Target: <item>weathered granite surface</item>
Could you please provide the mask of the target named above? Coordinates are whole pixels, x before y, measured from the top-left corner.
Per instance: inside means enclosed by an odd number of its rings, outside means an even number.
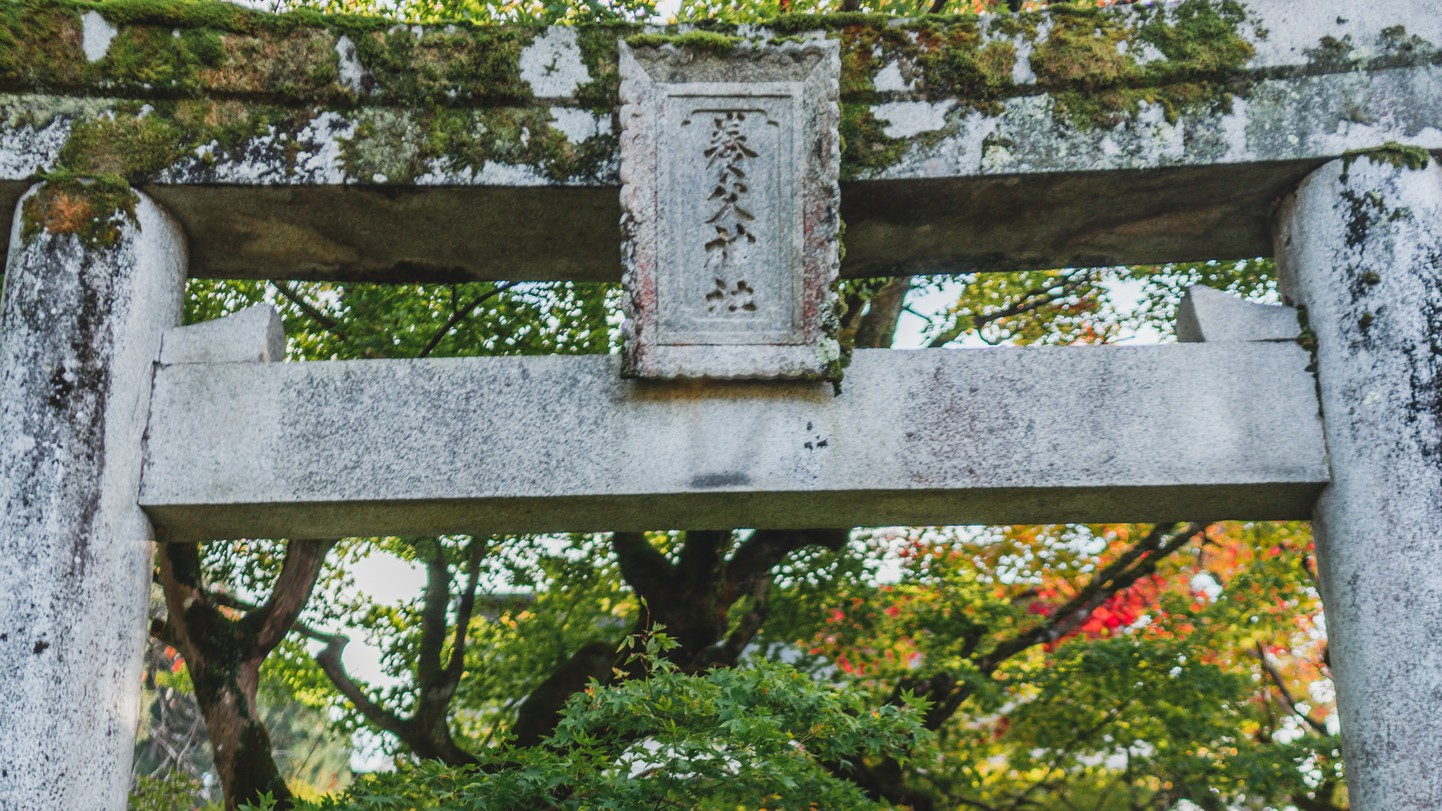
[[[561,29],[403,26],[310,15],[270,19],[231,6],[134,4],[96,11],[62,2],[9,4],[1,16],[0,90],[0,206],[15,200],[37,170],[114,173],[141,184],[180,218],[194,240],[194,274],[428,280],[470,278],[618,278],[617,40],[644,34],[640,27],[596,26]],[[861,16],[783,18],[770,28],[737,31],[751,38],[825,37],[841,47],[842,213],[847,225],[844,276],[1266,255],[1270,206],[1313,168],[1344,153],[1394,140],[1442,150],[1442,20],[1424,0],[1380,0],[1359,11],[1351,0],[1189,0],[1121,9],[903,21]]]
[[[136,503],[154,362],[164,330],[180,322],[186,247],[177,225],[146,197],[134,201],[134,220],[119,220],[108,244],[86,246],[73,234],[25,233],[16,217],[0,311],[0,697],[0,807],[10,811],[85,809],[120,811],[126,806],[138,709],[151,574],[151,525]],[[53,226],[77,201],[42,190],[29,199]]]
[[[1327,476],[1308,353],[1288,342],[1156,346],[857,352],[839,396],[825,383],[657,383],[622,380],[617,357],[492,358],[161,367],[157,379],[141,502],[169,540],[276,534],[317,537],[352,534],[869,525],[1305,517]]]
[[[1276,250],[1286,294],[1303,307],[1315,347],[1315,362],[1333,480],[1317,504],[1313,522],[1351,806],[1360,811],[1424,811],[1442,806],[1442,582],[1442,169],[1433,162],[1424,169],[1363,158],[1330,163],[1310,176],[1283,208]]]

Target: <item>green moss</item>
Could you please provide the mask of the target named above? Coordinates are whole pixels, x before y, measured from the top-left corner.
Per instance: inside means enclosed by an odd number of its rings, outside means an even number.
[[[814,15],[808,14],[789,14],[781,15],[766,23],[766,27],[780,35],[788,35],[816,31],[840,31],[857,28],[883,29],[896,22],[897,18],[880,14],[852,12]]]
[[[1138,84],[1142,74],[1134,59],[1123,52],[1132,33],[1109,15],[1094,13],[1056,13],[1056,21],[1048,39],[1036,47],[1031,57],[1031,65],[1040,85],[1055,89],[1056,111],[1060,117],[1069,121],[1103,126],[1112,124],[1122,114],[1134,109],[1138,101],[1132,88]]]
[[[75,236],[85,248],[93,249],[115,247],[122,237],[122,226],[127,222],[136,222],[135,208],[139,197],[124,180],[113,176],[79,177],[60,171],[41,176],[47,182],[33,195],[26,198],[22,207],[21,238],[28,242],[43,233],[58,236]]]
[[[170,117],[159,115],[141,115],[138,110],[122,110],[117,115],[79,122],[72,129],[70,138],[59,153],[59,165],[65,171],[88,176],[113,176],[134,180],[150,177],[176,162],[185,140],[180,129]]]
[[[1380,147],[1369,149],[1348,151],[1343,154],[1343,178],[1345,179],[1348,168],[1357,160],[1365,157],[1375,163],[1411,170],[1419,170],[1427,168],[1431,164],[1432,154],[1426,148],[1404,145],[1391,140]]]
[[[407,183],[434,167],[457,173],[484,171],[488,164],[531,167],[537,174],[556,181],[595,176],[615,156],[615,137],[592,137],[577,145],[552,126],[551,115],[548,109],[532,107],[511,107],[474,110],[437,107],[417,116],[386,109],[360,110],[355,134],[341,145],[346,172],[366,182]]]
[[[614,135],[571,144],[554,128],[519,72],[520,55],[542,29],[536,27],[457,25],[420,29],[383,20],[302,12],[272,15],[205,0],[13,0],[0,6],[0,87],[144,99],[153,110],[122,102],[113,119],[80,116],[56,168],[84,174],[112,174],[138,182],[192,161],[198,147],[217,143],[221,154],[267,132],[282,149],[299,151],[295,137],[310,118],[326,110],[340,110],[359,123],[345,150],[346,167],[363,180],[382,174],[391,182],[407,181],[434,165],[477,169],[492,161],[527,166],[554,180],[597,174],[614,159]],[[791,42],[804,32],[823,32],[841,43],[843,172],[850,177],[892,165],[926,137],[893,140],[872,113],[878,72],[894,62],[913,89],[928,99],[954,99],[960,111],[996,112],[1007,98],[1042,91],[1056,99],[1057,116],[1076,125],[1109,126],[1146,103],[1161,104],[1169,116],[1225,104],[1252,49],[1240,36],[1241,7],[1227,0],[1186,0],[1178,6],[1123,12],[1058,7],[1047,15],[929,16],[903,21],[872,14],[786,15],[770,23],[762,39]],[[743,42],[735,26],[719,25],[679,35],[644,34],[635,23],[579,25],[577,39],[590,79],[574,94],[580,106],[602,115],[614,109],[618,93],[617,40],[624,39],[637,48],[668,44],[727,52]],[[95,8],[119,28],[104,59],[91,63],[82,54],[80,14]],[[336,40],[347,36],[366,72],[364,107],[356,90],[341,84]],[[1031,59],[1038,83],[1019,88],[1011,81],[1019,42],[1035,41]],[[1052,19],[1048,37],[1039,42],[1042,19]],[[1161,56],[1144,63],[1137,56],[1146,49]]]
[[[653,34],[639,34],[628,37],[625,41],[633,48],[653,48],[669,45],[707,52],[720,53],[729,52],[747,41],[741,37],[708,31],[692,31],[675,35]]]
[[[388,30],[359,34],[354,40],[357,57],[374,79],[373,95],[401,100],[411,105],[452,104],[467,102],[508,103],[524,102],[531,98],[530,88],[520,77],[519,61],[522,50],[533,40],[539,29],[531,28],[455,29],[431,29],[418,38],[409,27],[395,26]]]
[[[1031,12],[1027,13],[1002,13],[990,18],[990,32],[997,35],[1020,39],[1035,40],[1038,34],[1040,21],[1046,16],[1041,13]]]
[[[617,42],[641,30],[641,26],[628,23],[608,23],[581,27],[577,30],[578,44],[584,64],[591,80],[576,89],[575,98],[581,106],[596,109],[611,108],[619,97],[619,60]]]
[[[59,152],[54,170],[78,177],[117,177],[133,184],[153,180],[166,170],[180,169],[200,152],[212,159],[244,149],[254,138],[271,132],[290,133],[301,130],[311,114],[291,108],[248,104],[234,101],[172,100],[146,104],[126,101],[99,115],[83,117],[73,124],[69,138]]]
[[[1332,72],[1349,70],[1355,65],[1356,60],[1353,56],[1354,50],[1349,41],[1341,40],[1331,36],[1324,36],[1320,41],[1318,47],[1310,49],[1305,52],[1312,67],[1324,71]]]
[[[235,93],[270,99],[319,103],[354,103],[354,92],[339,85],[338,37],[345,35],[355,44],[360,61],[375,79],[371,100],[407,104],[525,102],[532,94],[519,76],[518,61],[522,49],[535,37],[538,27],[459,24],[419,29],[382,19],[300,12],[272,15],[224,3],[122,0],[94,3],[83,0],[13,0],[0,5],[0,84],[30,89],[85,87],[148,98]],[[104,58],[91,64],[83,55],[80,16],[94,9],[118,28]]]
[[[200,81],[209,91],[285,101],[328,101],[340,97],[343,91],[337,86],[338,62],[333,36],[324,30],[306,29],[263,37],[227,34],[220,37],[221,58],[201,72]]]
[[[955,97],[963,100],[970,107],[986,112],[995,112],[999,98],[1012,87],[1012,72],[1016,57],[1016,48],[1011,42],[1004,40],[985,41],[976,23],[972,22],[947,26],[933,26],[915,31],[915,63],[920,70],[922,92],[932,98]]]
[[[840,90],[843,100],[840,110],[839,132],[842,162],[841,175],[846,179],[894,164],[905,152],[907,144],[903,141],[885,136],[883,125],[873,116],[869,99],[875,95],[875,77],[885,64],[886,56],[909,42],[904,34],[882,28],[851,25],[840,30],[840,54],[841,62]],[[849,21],[873,15],[836,15]]]
[[[111,80],[126,85],[149,87],[197,95],[205,90],[200,75],[203,68],[217,65],[223,53],[220,34],[207,29],[190,29],[182,36],[174,36],[168,31],[153,27],[127,26],[118,30],[105,56],[97,67]],[[201,54],[192,50],[192,46],[199,46]]]
[[[1168,120],[1174,121],[1186,111],[1227,111],[1233,90],[1242,89],[1243,69],[1255,50],[1240,32],[1246,14],[1241,5],[1231,0],[1188,0],[1171,8],[1159,7],[1124,16],[1092,8],[1055,7],[1051,13],[1054,25],[1046,41],[1038,44],[1030,59],[1039,85],[1052,91],[1058,118],[1075,126],[1113,127],[1123,117],[1136,114],[1143,103],[1161,105]],[[1148,45],[1162,57],[1143,62],[1136,57]]]
[[[885,168],[895,164],[905,153],[909,145],[905,140],[892,138],[884,134],[884,125],[873,116],[870,104],[842,104],[839,130],[842,141],[842,180],[848,180],[869,170]]]
[[[68,8],[17,0],[0,3],[0,82],[45,89],[73,86],[82,82],[88,73],[82,46],[82,30],[78,14]]]

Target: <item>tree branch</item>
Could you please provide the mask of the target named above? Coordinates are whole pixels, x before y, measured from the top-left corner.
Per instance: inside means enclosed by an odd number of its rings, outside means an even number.
[[[992,312],[972,316],[970,325],[966,325],[964,319],[958,319],[951,327],[934,337],[927,345],[931,348],[940,348],[952,342],[969,330],[979,331],[989,323],[1035,311],[1058,301],[1080,288],[1092,278],[1093,269],[1079,269],[1068,273],[1063,273],[1050,283],[1029,289],[1008,306]]]
[[[719,571],[724,565],[725,554],[733,536],[732,531],[700,530],[686,531],[683,544],[679,552],[677,564],[672,569],[688,588],[713,588],[719,584]]]
[[[451,317],[433,336],[419,353],[417,358],[426,358],[436,349],[444,338],[462,321],[471,314],[485,301],[515,286],[516,282],[507,282],[495,286],[490,290],[480,295],[469,304],[454,311]]]
[[[844,548],[850,537],[850,529],[809,529],[805,530],[754,530],[732,556],[726,568],[726,591],[733,599],[754,589],[757,580],[766,576],[791,553],[807,546],[820,546],[834,552]]]
[[[210,601],[216,605],[243,611],[255,611],[261,609],[259,605],[224,593],[212,592],[209,596]],[[291,623],[290,629],[307,637],[326,644],[337,638],[345,639],[344,635],[329,633],[315,628],[300,620]]]
[[[264,657],[279,644],[305,607],[311,596],[329,550],[335,545],[336,540],[292,540],[287,543],[285,559],[270,596],[262,606],[246,615],[242,621],[253,654]]]
[[[889,281],[879,290],[872,295],[865,313],[857,329],[854,346],[861,348],[890,348],[893,342],[898,322],[906,297],[913,285],[913,277],[897,277]],[[937,3],[944,4],[946,0],[936,0]]]
[[[452,683],[458,683],[464,671],[464,656],[468,635],[469,625],[474,612],[476,601],[476,593],[479,583],[481,564],[487,550],[487,546],[480,537],[473,537],[468,558],[467,584],[460,597],[457,613],[457,618],[450,659],[445,668],[446,678]]]
[[[1005,661],[1036,645],[1057,640],[1074,630],[1108,599],[1154,572],[1158,562],[1207,528],[1205,523],[1191,523],[1175,534],[1168,535],[1167,530],[1171,525],[1155,525],[1142,540],[1096,574],[1070,599],[1055,611],[1048,620],[998,644],[976,663],[981,675],[990,675]],[[950,719],[970,695],[972,687],[965,682],[958,682],[950,673],[938,673],[924,681],[904,680],[895,686],[891,700],[899,703],[902,692],[909,689],[934,702],[924,718],[928,729],[938,729]]]
[[[623,578],[643,600],[650,601],[663,595],[675,576],[674,568],[664,555],[649,542],[644,533],[636,532],[615,532],[612,536],[612,547],[616,554]]]
[[[442,672],[441,655],[446,634],[446,614],[450,599],[450,572],[443,547],[438,539],[427,538],[419,542],[425,546],[425,559],[427,578],[422,605],[420,635],[417,662],[417,680],[422,693],[427,692],[437,681]]]
[[[1153,573],[1159,561],[1207,529],[1208,523],[1193,522],[1169,537],[1166,530],[1176,525],[1158,524],[1138,543],[1096,574],[1070,599],[1055,611],[1046,622],[999,644],[984,660],[983,669],[994,669],[1002,662],[1035,645],[1056,640],[1071,632],[1107,599],[1133,585],[1140,579]]]
[[[1302,711],[1297,701],[1291,694],[1286,685],[1285,680],[1272,662],[1268,658],[1264,645],[1259,641],[1255,643],[1254,654],[1260,663],[1262,669],[1276,689],[1283,703],[1292,714],[1304,722],[1311,730],[1324,737],[1332,737],[1325,724]]]
[[[325,632],[298,620],[291,625],[291,629],[309,638],[324,643],[326,647],[314,656],[315,660],[327,677],[342,695],[354,705],[372,724],[405,740],[410,729],[407,721],[369,698],[357,682],[348,673],[343,664],[342,655],[350,640],[345,634]],[[251,611],[259,610],[259,606],[232,596],[218,593],[211,596],[216,604],[240,610]]]
[[[348,637],[338,634],[328,636],[327,646],[314,658],[324,673],[342,695],[353,704],[366,719],[379,728],[392,734],[404,741],[408,739],[409,727],[407,721],[369,698],[361,688],[349,675],[342,662],[342,653],[349,641]]]
[[[279,281],[272,281],[278,292],[285,298],[297,306],[301,311],[328,331],[343,339],[345,335],[335,320],[326,315],[292,289],[287,282]]]

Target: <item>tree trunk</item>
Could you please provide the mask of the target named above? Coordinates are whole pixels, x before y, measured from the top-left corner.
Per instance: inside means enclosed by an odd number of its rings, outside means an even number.
[[[212,742],[213,758],[228,810],[237,808],[242,803],[254,803],[267,793],[281,809],[290,807],[292,795],[275,763],[269,734],[258,713],[256,702],[260,659],[247,659],[226,663],[219,667],[192,668],[190,672]]]
[[[198,546],[168,543],[159,547],[159,574],[168,610],[168,618],[154,629],[157,636],[179,650],[189,671],[211,740],[213,757],[228,811],[269,796],[279,809],[290,809],[293,798],[275,763],[269,734],[258,713],[256,703],[261,664],[294,624],[310,595],[332,541],[293,541],[288,545],[282,570],[266,603],[236,618],[220,610],[227,600],[205,590]]]

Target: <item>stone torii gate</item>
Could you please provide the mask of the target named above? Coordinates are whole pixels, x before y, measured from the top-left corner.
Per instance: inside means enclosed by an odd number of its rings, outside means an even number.
[[[0,808],[122,809],[127,791],[153,541],[361,534],[1213,519],[1314,519],[1352,802],[1361,811],[1442,808],[1442,178],[1426,150],[1442,150],[1442,20],[1424,0],[1187,1],[1175,5],[992,18],[897,21],[856,15],[782,19],[772,27],[722,33],[611,26],[542,29],[399,26],[312,16],[269,17],[227,6],[12,4],[0,11],[0,204],[14,209],[0,322]],[[1175,345],[854,353],[843,375],[835,337],[834,278],[1267,256],[1277,255],[1287,299],[1306,315],[1192,291]],[[264,310],[179,328],[183,282],[189,276],[392,281],[615,279],[625,273],[627,321],[624,356],[283,363],[279,322]],[[1112,414],[1102,404],[1125,392],[1128,408]]]

